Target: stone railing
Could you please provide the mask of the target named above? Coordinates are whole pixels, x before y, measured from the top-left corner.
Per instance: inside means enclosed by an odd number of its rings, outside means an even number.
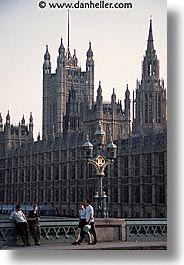
[[[50,218],[48,219],[44,219],[40,221],[41,229],[41,241],[44,242],[50,243],[55,242],[53,243],[62,242],[70,242],[75,239],[76,232],[78,225],[78,219],[72,219],[52,218],[54,219]],[[19,235],[16,230],[15,223],[10,221],[4,220],[0,220],[0,245],[1,247],[5,245],[17,245],[21,244],[20,236]],[[30,235],[30,241],[32,241],[32,237]]]
[[[167,223],[165,219],[125,219],[116,219],[110,218],[108,219],[96,219],[95,223],[96,227],[97,236],[99,241],[133,241],[156,240],[167,240]],[[40,223],[41,227],[41,243],[47,242],[48,243],[71,242],[75,240],[76,232],[78,225],[78,219],[60,218],[51,218],[45,219],[43,217]],[[21,244],[20,238],[16,231],[14,222],[9,221],[0,219],[0,249],[4,246],[13,245],[17,245]],[[30,242],[32,239],[30,236]]]
[[[126,240],[129,241],[143,241],[150,240],[154,241],[163,240],[167,240],[167,220],[165,219],[141,219],[143,220],[137,219],[126,219]]]

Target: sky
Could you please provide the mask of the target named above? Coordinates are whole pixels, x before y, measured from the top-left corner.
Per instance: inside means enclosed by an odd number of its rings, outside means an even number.
[[[124,101],[124,94],[128,83],[131,94],[136,85],[136,80],[141,78],[141,66],[147,43],[150,17],[152,17],[154,44],[160,63],[160,77],[164,79],[167,87],[167,4],[165,0],[135,0],[127,1],[113,0],[109,1],[104,2],[121,3],[132,3],[133,9],[117,8],[119,9],[86,9],[82,8],[74,9],[70,9],[70,51],[76,50],[79,64],[85,71],[86,53],[91,42],[94,55],[95,67],[95,99],[99,81],[101,81],[104,100],[110,100],[111,95],[114,87],[118,99]],[[32,111],[34,122],[34,137],[36,138],[38,131],[42,132],[42,71],[43,59],[46,44],[48,44],[51,57],[52,69],[55,73],[59,44],[62,35],[65,47],[67,46],[67,9],[53,9],[49,8],[49,0],[45,0],[46,8],[39,8],[39,0],[0,0],[0,34],[1,38],[0,47],[0,112],[2,115],[4,124],[7,111],[9,110],[12,124],[18,124],[24,114],[27,125],[30,113]],[[68,3],[77,2],[68,0]],[[85,0],[79,2],[90,2]],[[101,2],[95,0],[92,2]]]

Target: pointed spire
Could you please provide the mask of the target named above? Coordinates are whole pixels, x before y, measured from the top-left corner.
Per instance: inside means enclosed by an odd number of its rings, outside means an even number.
[[[46,51],[44,57],[44,64],[43,65],[44,73],[50,73],[51,71],[51,65],[50,58],[51,58],[50,54],[48,50],[48,45],[46,45]]]
[[[46,53],[45,51],[44,59],[45,61],[48,60],[50,61],[50,55],[48,49],[48,45],[46,45]]]
[[[66,58],[70,61],[72,58],[69,47],[67,47]]]
[[[33,129],[33,119],[32,112],[30,112],[29,123],[29,130],[32,131]]]
[[[64,55],[65,53],[65,48],[63,44],[63,40],[61,36],[61,42],[60,46],[58,50],[59,55]]]
[[[101,81],[99,81],[99,85],[97,90],[96,105],[96,117],[98,120],[102,120],[103,118],[103,99],[102,92]]]
[[[156,50],[154,48],[154,44],[152,28],[152,19],[150,19],[149,33],[147,43],[147,48],[142,65],[142,79],[146,82],[151,79],[159,80],[159,61],[157,58]]]
[[[126,86],[126,90],[125,95],[128,99],[130,95],[130,92],[128,88],[128,83]]]
[[[67,46],[69,49],[70,41],[69,36],[70,38],[69,32],[69,28],[70,30],[69,25],[69,8],[68,11],[68,46]]]
[[[153,41],[152,27],[152,19],[150,19],[150,23],[149,34],[148,40]]]
[[[33,136],[33,119],[32,112],[30,112],[29,123],[29,133],[32,138]]]
[[[25,122],[24,113],[21,121],[21,125],[25,125]]]
[[[97,94],[100,95],[102,95],[102,92],[101,81],[99,81],[99,85],[97,90]]]
[[[33,119],[32,112],[30,112],[29,123],[32,124],[33,124]]]
[[[89,42],[89,48],[87,52],[87,58],[93,58],[93,52],[91,48],[91,42]]]
[[[69,28],[70,30],[69,25],[69,8],[68,11],[68,39],[67,48],[66,57],[68,61],[69,66],[72,62],[72,57],[70,51],[70,47],[69,49],[70,45],[70,37]]]
[[[133,91],[133,95],[132,108],[132,116],[134,122],[135,116],[135,103],[134,90]]]
[[[41,137],[40,136],[40,132],[38,132],[37,141],[40,141]]]
[[[76,65],[77,67],[78,60],[76,54],[76,49],[74,49],[73,62],[75,67]]]
[[[111,103],[115,104],[116,102],[116,98],[115,89],[113,87],[113,93],[111,97]]]
[[[150,19],[150,23],[149,32],[147,44],[147,51],[153,51],[154,50],[154,46],[153,42],[154,40],[153,39],[152,24],[152,19]]]
[[[6,117],[6,124],[9,125],[10,125],[10,120],[9,109]]]

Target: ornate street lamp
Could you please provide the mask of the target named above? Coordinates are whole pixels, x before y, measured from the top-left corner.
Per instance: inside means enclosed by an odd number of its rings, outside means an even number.
[[[107,145],[106,146],[106,151],[104,155],[103,152],[103,148],[105,145],[105,133],[102,128],[101,122],[99,122],[95,134],[95,138],[97,147],[97,151],[95,155],[93,157],[93,144],[89,142],[89,138],[87,135],[87,139],[86,141],[83,145],[83,147],[85,151],[85,159],[86,157],[88,163],[93,165],[95,167],[97,179],[97,185],[98,189],[95,194],[94,199],[95,197],[95,204],[96,216],[99,217],[103,218],[108,217],[107,204],[107,196],[105,192],[103,189],[102,181],[105,174],[104,172],[107,165],[113,164],[114,160],[112,160],[116,158],[116,155],[117,147],[113,142],[111,137],[111,142]]]
[[[83,145],[83,147],[85,152],[85,156],[88,160],[88,158],[92,158],[93,154],[93,145],[94,144],[90,143],[88,134],[87,137],[86,141]]]

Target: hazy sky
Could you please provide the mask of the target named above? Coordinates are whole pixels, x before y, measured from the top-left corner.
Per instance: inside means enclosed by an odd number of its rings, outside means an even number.
[[[152,15],[154,43],[160,63],[160,77],[164,78],[166,84],[167,64],[167,8],[165,0],[133,0],[129,1],[113,0],[106,2],[123,3],[128,2],[133,4],[133,9],[70,9],[70,49],[72,53],[75,47],[79,64],[81,64],[82,70],[85,70],[86,53],[91,40],[92,44],[92,49],[94,54],[95,66],[95,98],[99,80],[101,80],[104,99],[109,101],[114,86],[117,99],[124,100],[124,94],[127,82],[132,95],[132,90],[135,89],[136,79],[141,79],[141,64],[146,49],[150,17]],[[43,58],[45,51],[45,45],[48,44],[51,56],[52,68],[52,72],[55,72],[58,50],[61,36],[63,37],[65,48],[67,44],[67,9],[49,9],[48,2],[58,2],[45,0],[47,5],[44,9],[38,7],[39,0],[0,0],[0,59],[1,63],[0,70],[0,111],[2,114],[4,123],[8,109],[10,111],[11,123],[18,124],[24,113],[27,124],[30,112],[33,112],[34,124],[34,135],[42,131],[42,70]],[[68,0],[68,2],[78,2],[76,1]],[[83,0],[79,2],[88,2]],[[92,2],[100,2],[96,0]],[[63,2],[59,0],[58,3]]]

